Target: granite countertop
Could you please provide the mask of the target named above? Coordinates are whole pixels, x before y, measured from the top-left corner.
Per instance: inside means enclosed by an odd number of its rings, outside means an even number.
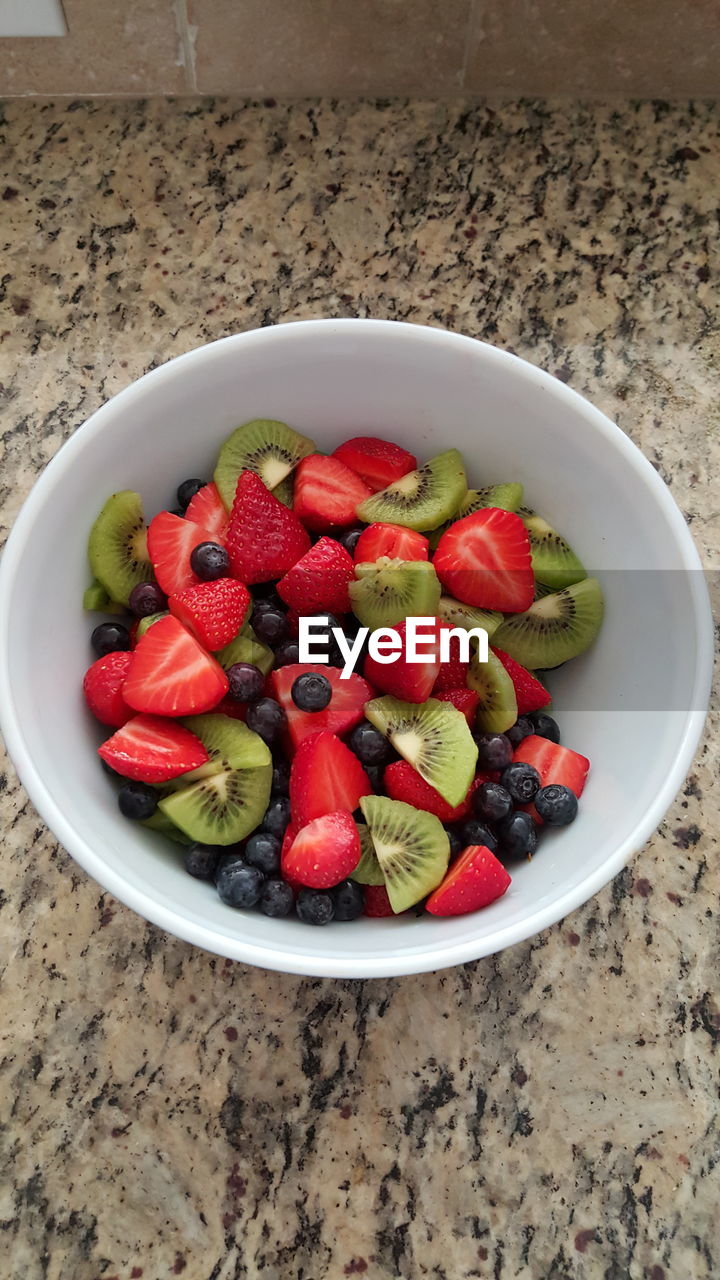
[[[5,1280],[197,1280],[389,1278],[532,1280],[682,1280],[720,1275],[717,1229],[718,854],[718,701],[693,770],[658,833],[608,889],[556,927],[501,955],[445,972],[398,980],[336,982],[265,973],[211,957],[150,927],[88,880],[47,832],[8,767],[0,777],[4,983],[0,1075],[4,1175],[0,1184],[0,1272]],[[101,402],[158,362],[238,329],[307,316],[364,315],[437,323],[502,344],[555,373],[619,421],[670,484],[709,568],[717,569],[720,540],[720,342],[717,195],[720,188],[720,112],[716,106],[513,104],[497,108],[433,103],[39,102],[9,101],[0,117],[0,398],[3,410],[0,522],[5,533],[41,466]]]

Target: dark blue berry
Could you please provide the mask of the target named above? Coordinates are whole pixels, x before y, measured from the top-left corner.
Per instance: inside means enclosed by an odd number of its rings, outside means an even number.
[[[497,822],[509,816],[513,808],[512,796],[499,782],[489,781],[481,784],[473,794],[473,807],[476,815],[480,818],[490,822]]]
[[[271,918],[283,918],[292,912],[294,905],[294,894],[289,884],[280,879],[274,878],[268,880],[263,887],[259,902],[259,908],[262,913]]]
[[[326,676],[315,672],[306,672],[296,678],[292,684],[291,693],[292,700],[299,709],[309,712],[317,712],[325,709],[331,701],[333,692],[331,683]]]
[[[551,784],[538,790],[534,801],[538,814],[548,826],[566,826],[573,822],[578,813],[578,801],[576,795],[566,786],[559,784]]]
[[[184,480],[178,487],[176,495],[179,507],[184,511],[187,507],[194,496],[205,486],[206,482],[196,478]]]
[[[499,770],[505,768],[512,760],[513,748],[506,734],[486,733],[478,736],[476,740],[478,748],[478,769],[483,770]]]
[[[299,663],[299,644],[297,640],[291,639],[287,639],[280,644],[275,650],[274,665],[276,668]]]
[[[245,847],[244,856],[247,863],[261,871],[266,876],[274,876],[279,872],[281,844],[280,839],[269,831],[262,831],[256,833],[249,838]]]
[[[271,607],[277,607],[284,608],[285,604],[277,592],[277,585],[276,581],[251,584],[250,590],[256,606],[260,606],[266,603]]]
[[[335,911],[335,905],[331,893],[325,891],[312,889],[303,889],[299,894],[296,904],[296,911],[299,919],[304,923],[318,926],[327,924],[334,919]]]
[[[157,806],[157,793],[147,784],[137,781],[125,781],[118,792],[118,805],[123,816],[135,820],[141,821],[149,818],[155,813]]]
[[[529,814],[521,811],[516,811],[506,819],[499,823],[497,828],[500,841],[501,852],[508,857],[520,857],[532,855],[537,845],[537,831],[534,823]]]
[[[458,829],[451,826],[444,827],[450,843],[450,857],[454,858],[463,850],[465,844]]]
[[[386,763],[392,758],[393,748],[385,736],[368,721],[364,720],[353,729],[348,739],[348,745],[363,765],[378,765]]]
[[[556,721],[548,714],[541,711],[531,713],[530,718],[534,727],[534,733],[555,743],[560,743],[560,730]]]
[[[283,758],[279,758],[274,761],[271,789],[271,796],[284,796],[288,794],[290,778],[290,764]]]
[[[128,602],[131,610],[138,618],[148,617],[165,609],[167,604],[167,598],[157,583],[151,582],[137,584],[130,593]]]
[[[112,652],[129,650],[131,646],[130,636],[127,628],[119,623],[105,622],[95,627],[91,635],[91,645],[98,656],[102,657]]]
[[[364,767],[371,786],[376,794],[382,794],[384,789],[384,770],[383,766],[377,765],[369,765]]]
[[[222,902],[230,906],[240,908],[249,908],[256,905],[260,897],[265,880],[261,872],[255,867],[250,866],[235,853],[226,857],[220,864],[216,873],[216,885],[218,894]]]
[[[200,543],[193,548],[190,558],[190,567],[197,577],[204,581],[213,581],[228,575],[230,566],[228,552],[220,544],[210,541]]]
[[[289,621],[286,613],[273,606],[259,610],[256,604],[251,617],[251,626],[260,640],[271,646],[279,643],[285,639],[289,630]]]
[[[278,702],[267,697],[262,697],[248,706],[246,721],[247,726],[259,735],[266,743],[271,744],[275,741],[286,724],[286,714]]]
[[[348,878],[333,888],[332,895],[334,900],[335,914],[335,920],[344,922],[355,920],[363,913],[363,893],[360,885]]]
[[[241,702],[250,702],[255,701],[262,696],[265,683],[265,678],[261,670],[251,663],[240,662],[232,665],[226,672],[229,685],[229,695],[235,700]]]
[[[281,840],[290,821],[291,810],[289,797],[285,796],[278,796],[270,801],[261,824],[262,830],[271,834]]]
[[[504,732],[515,749],[524,738],[533,734],[536,732],[534,725],[528,716],[520,716],[514,725]]]
[[[518,761],[507,766],[502,773],[500,781],[513,800],[519,804],[529,803],[536,796],[541,784],[541,777],[537,770],[529,763]]]
[[[464,847],[472,846],[485,846],[494,854],[498,848],[498,840],[490,828],[477,819],[471,818],[464,823],[461,829],[461,835]]]
[[[194,877],[200,879],[213,879],[220,859],[227,852],[223,847],[197,843],[188,847],[185,852],[184,859],[185,870]]]
[[[359,539],[366,526],[359,526],[347,529],[337,535],[337,541],[353,556]]]

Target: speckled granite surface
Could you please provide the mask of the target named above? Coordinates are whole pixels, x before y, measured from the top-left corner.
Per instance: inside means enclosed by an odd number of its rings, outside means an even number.
[[[221,961],[164,936],[99,891],[46,833],[8,768],[1,778],[2,938],[0,1272],[5,1280],[253,1280],[339,1280],[346,1276],[516,1280],[682,1280],[720,1275],[718,1242],[718,703],[690,779],[655,837],[608,890],[554,929],[500,956],[445,973],[395,981],[331,982],[268,974]],[[6,105],[0,132],[0,372],[3,440],[0,468],[3,530],[11,522],[40,467],[95,407],[154,363],[237,329],[289,318],[357,314],[438,322],[500,343],[559,374],[620,422],[667,478],[711,567],[720,550],[720,343],[717,193],[720,188],[720,111],[715,107],[520,105],[494,110],[443,105],[14,104]]]

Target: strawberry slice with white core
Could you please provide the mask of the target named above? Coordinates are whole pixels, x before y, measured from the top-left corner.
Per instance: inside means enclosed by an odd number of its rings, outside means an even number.
[[[372,787],[365,771],[354,753],[332,732],[321,731],[305,738],[298,748],[292,763],[289,792],[293,822],[299,827],[328,813],[345,810],[351,813],[358,807],[361,797],[372,793]]]
[[[229,523],[229,515],[223,503],[218,490],[214,482],[210,482],[198,491],[191,500],[185,512],[185,518],[199,525],[212,533],[214,541],[223,546]]]
[[[156,515],[149,525],[147,535],[148,552],[157,581],[165,594],[169,596],[201,581],[190,567],[190,557],[195,547],[204,542],[218,542],[217,536],[209,530],[185,518],[164,511]]]
[[[177,723],[154,715],[141,714],[136,716],[97,749],[101,758],[120,775],[134,780],[152,783],[161,783],[183,775],[205,764],[209,760],[208,752],[196,735]]]
[[[529,535],[521,518],[513,513],[496,508],[484,508],[457,521],[441,536],[434,558],[433,563],[445,591],[464,603],[477,607],[506,612],[522,612],[529,608],[534,599],[534,586]]]
[[[160,619],[142,636],[133,652],[129,672],[122,691],[126,702],[137,711],[158,715],[179,716],[205,712],[213,709],[228,691],[229,685],[227,677],[221,666],[202,647],[174,616],[170,615]]]
[[[295,473],[293,510],[307,528],[317,532],[324,532],[350,525],[356,521],[356,507],[370,496],[372,492],[356,473],[335,457],[312,455],[301,461]]]
[[[422,534],[398,525],[379,522],[375,522],[362,531],[355,548],[354,556],[355,563],[374,563],[382,556],[412,562],[425,561],[429,559],[429,540]]]
[[[373,492],[378,492],[417,467],[417,459],[410,453],[393,442],[375,437],[362,436],[352,438],[346,441],[335,450],[333,456],[357,473]],[[409,559],[418,559],[414,556]]]

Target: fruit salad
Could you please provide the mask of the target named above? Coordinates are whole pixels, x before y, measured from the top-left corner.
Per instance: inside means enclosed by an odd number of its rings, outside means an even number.
[[[561,740],[544,674],[585,651],[597,636],[603,617],[602,592],[560,533],[525,503],[522,485],[504,482],[470,490],[462,455],[451,448],[420,464],[405,448],[384,439],[357,436],[324,456],[311,440],[281,421],[255,420],[238,427],[221,448],[213,478],[183,480],[174,506],[146,520],[139,494],[126,490],[109,496],[89,533],[90,582],[83,607],[106,615],[90,635],[94,657],[82,684],[87,705],[107,733],[98,750],[123,815],[176,845],[187,873],[214,886],[223,904],[316,925],[409,913],[452,916],[487,907],[510,888],[513,864],[532,857],[545,833],[575,821],[590,762]]]

